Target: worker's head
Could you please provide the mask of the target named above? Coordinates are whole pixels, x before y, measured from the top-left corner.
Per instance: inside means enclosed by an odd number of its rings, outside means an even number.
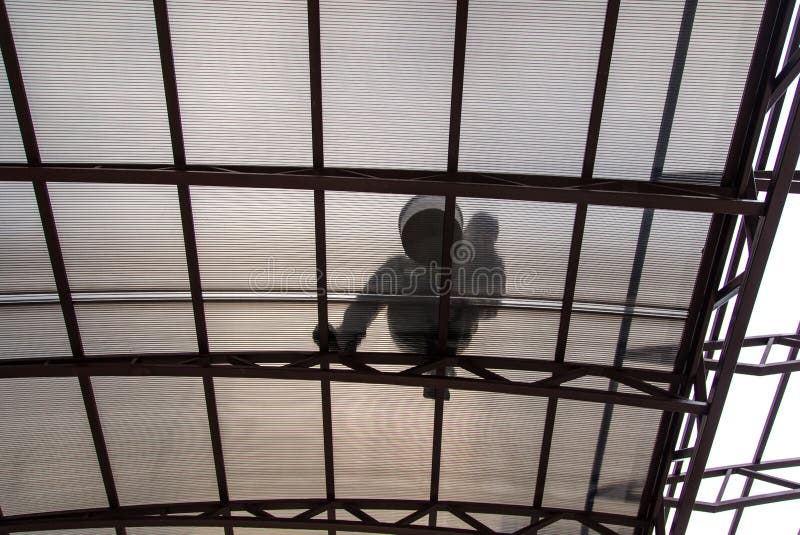
[[[496,217],[486,212],[481,211],[473,215],[469,221],[465,230],[465,239],[470,241],[476,249],[485,250],[495,245],[499,234],[499,223]]]
[[[426,266],[432,263],[439,264],[442,258],[442,238],[443,234],[445,201],[444,197],[432,196],[415,196],[407,202],[400,213],[398,223],[402,244],[407,256],[419,264]],[[463,220],[460,208],[456,205],[453,237],[454,241],[461,240]]]

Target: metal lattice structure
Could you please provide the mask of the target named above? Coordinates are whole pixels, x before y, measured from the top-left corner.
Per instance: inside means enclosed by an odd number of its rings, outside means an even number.
[[[479,2],[454,1],[446,169],[375,169],[325,166],[324,42],[320,0],[308,0],[306,17],[312,166],[210,165],[190,162],[168,2],[153,0],[154,21],[173,162],[109,163],[50,162],[42,154],[31,84],[16,47],[22,23],[17,26],[4,1],[0,12],[0,45],[26,161],[0,164],[0,184],[31,187],[55,292],[2,292],[0,309],[29,311],[57,306],[69,353],[18,355],[26,336],[0,359],[2,388],[19,407],[34,406],[36,395],[75,383],[102,487],[102,506],[56,507],[36,499],[49,496],[48,473],[13,482],[21,495],[32,497],[10,507],[1,501],[0,533],[20,533],[40,530],[134,533],[137,527],[221,528],[208,533],[237,533],[240,528],[321,530],[333,532],[486,534],[597,533],[666,533],[666,510],[675,509],[669,532],[684,534],[692,511],[737,510],[731,532],[735,532],[743,507],[800,497],[800,484],[761,473],[774,468],[798,466],[798,459],[763,460],[764,449],[791,372],[798,370],[796,334],[744,338],[785,202],[790,192],[797,192],[796,165],[800,153],[800,95],[784,102],[787,90],[800,73],[800,31],[792,18],[793,2],[766,0],[747,54],[752,60],[740,94],[723,170],[716,176],[705,171],[665,172],[699,1],[681,3],[649,176],[636,180],[595,175],[623,2],[609,0],[604,11],[579,174],[568,176],[475,170],[461,164],[471,10]],[[332,199],[338,192],[444,197],[444,231],[442,237],[442,291],[437,297],[439,347],[435,356],[373,348],[355,353],[332,352],[328,327],[337,304],[353,302],[352,292],[331,289],[331,260],[359,251],[337,252],[330,244]],[[517,294],[488,304],[500,309],[535,311],[552,320],[549,353],[502,340],[494,354],[447,353],[448,324],[452,303],[461,298],[448,285],[457,203],[504,201],[568,207],[563,279],[552,301]],[[204,187],[235,191],[302,192],[314,214],[308,214],[316,274],[313,294],[252,296],[245,291],[208,290],[197,205]],[[68,230],[70,186],[90,187],[76,192],[86,198],[110,185],[151,186],[175,195],[188,282],[186,289],[74,288],[81,277]],[[306,421],[298,416],[293,431],[316,425],[312,445],[321,445],[320,495],[288,498],[276,487],[275,493],[242,498],[240,490],[269,478],[246,480],[230,459],[248,454],[224,441],[232,428],[228,398],[247,385],[312,384],[319,413]],[[150,457],[127,455],[117,432],[130,424],[107,415],[126,414],[127,398],[112,406],[109,401],[120,392],[139,392],[158,412],[201,408],[213,473],[214,499],[149,503],[136,494],[134,472],[149,470]],[[537,448],[522,451],[534,468],[519,467],[503,456],[497,465],[529,474],[532,484],[512,501],[457,499],[454,489],[473,485],[468,473],[444,466],[450,453],[482,470],[482,455],[512,446],[489,447],[476,453],[457,449],[462,441],[448,434],[448,420],[460,414],[459,427],[484,440],[475,429],[503,415],[523,416],[509,398],[542,401],[535,411]],[[308,302],[318,327],[319,348],[222,349],[212,311],[215,302]],[[734,373],[782,374],[771,412],[752,464],[706,469],[712,444]],[[178,302],[190,308],[195,349],[102,351],[114,330],[98,330],[88,320],[91,306]],[[421,438],[402,432],[394,446],[422,441],[428,458],[404,458],[400,468],[388,466],[380,479],[396,479],[397,488],[418,483],[403,473],[422,466],[424,496],[391,496],[392,480],[385,488],[369,479],[362,490],[388,488],[387,495],[351,495],[360,484],[359,471],[387,447],[360,428],[368,409],[358,405],[393,398],[384,392],[397,392],[398,406],[388,408],[382,433],[392,434],[417,415],[431,433]],[[634,209],[629,271],[618,302],[592,301],[581,268],[593,260],[594,233],[605,236],[594,209],[609,209],[611,220]],[[637,298],[646,285],[648,247],[659,248],[658,218],[666,212],[706,218],[699,223],[676,219],[663,246],[668,251],[678,242],[676,226],[702,237],[687,241],[697,258],[677,258],[696,266],[679,292],[688,299],[678,307]],[[612,468],[625,450],[613,450],[617,434],[627,439],[614,416],[627,409],[645,410],[629,424],[645,436],[630,455],[644,457],[641,488],[626,484]],[[579,443],[582,421],[579,413],[589,406],[598,431],[591,435],[580,481],[565,467],[571,461],[555,457],[573,433]],[[697,500],[702,479],[739,474],[749,479],[742,498],[711,503]],[[638,326],[649,317],[677,329],[676,341],[636,343],[662,326],[643,330]],[[354,469],[347,452],[335,449],[344,432],[376,446],[364,449]],[[742,346],[765,345],[765,359],[759,365],[737,363]],[[753,480],[765,480],[788,488],[777,494],[748,496]],[[766,363],[770,347],[784,345],[792,348],[785,363]],[[415,412],[420,388],[436,388],[437,399]],[[600,318],[612,320],[609,347],[599,351],[591,341],[608,330]],[[342,384],[374,389],[349,399],[338,390]],[[143,380],[153,378],[186,378],[161,390]],[[531,318],[509,326],[510,338],[531,329]],[[299,438],[280,444],[290,465],[292,448],[304,448]],[[487,397],[444,399],[443,388]],[[789,109],[786,131],[776,138],[780,109]],[[614,271],[615,260],[603,257],[594,267]],[[63,408],[54,401],[31,419]],[[774,147],[778,160],[770,170],[766,158]],[[668,260],[655,277],[670,278]],[[247,433],[257,420],[237,421]],[[744,270],[736,270],[743,252],[748,251]],[[135,468],[118,469],[124,459]]]

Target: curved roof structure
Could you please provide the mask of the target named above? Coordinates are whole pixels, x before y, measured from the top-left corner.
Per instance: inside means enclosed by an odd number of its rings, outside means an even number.
[[[783,95],[800,71],[799,35],[790,2],[777,0],[552,2],[452,0],[418,2],[337,0],[204,2],[195,0],[3,1],[0,18],[3,65],[0,101],[0,533],[235,534],[319,531],[409,534],[663,533],[669,508],[672,533],[684,533],[692,508],[742,508],[751,502],[704,505],[697,498],[709,451],[730,384],[743,343],[745,330],[800,151],[796,100]],[[430,197],[421,239],[437,253],[429,264],[408,257],[398,229],[398,214],[416,194]],[[796,348],[779,373],[795,370],[797,338],[784,334],[764,343]],[[764,469],[761,460],[729,469],[752,479]],[[785,132],[775,135],[780,109],[788,118]],[[774,167],[765,165],[770,148],[778,154]]]

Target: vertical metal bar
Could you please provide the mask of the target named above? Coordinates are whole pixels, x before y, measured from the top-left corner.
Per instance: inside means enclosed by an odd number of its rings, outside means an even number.
[[[767,417],[753,457],[753,463],[759,463],[763,460],[763,456],[773,427],[789,382],[791,374],[789,372],[781,374]],[[738,528],[744,510],[743,506],[736,509],[729,528],[729,535],[734,535]],[[740,495],[742,497],[747,497],[752,489],[753,481],[752,477],[747,479]],[[790,350],[787,361],[797,360],[799,348],[795,347]],[[795,333],[800,334],[800,323]],[[770,341],[775,340],[772,337]]]
[[[19,63],[14,40],[6,7],[5,0],[0,0],[0,45],[12,98],[19,126],[28,165],[41,165],[41,160],[37,140]]]
[[[73,358],[84,358],[84,351],[78,321],[74,306],[48,189],[45,180],[34,179],[33,187],[62,312]],[[0,0],[0,44],[13,101],[27,159],[28,165],[41,165],[41,160],[37,140],[7,11],[4,0]],[[78,381],[107,498],[110,509],[118,508],[120,504],[91,381],[88,377],[79,377]],[[125,535],[125,529],[119,526],[116,530],[117,535]]]
[[[760,135],[769,95],[770,81],[776,72],[786,31],[790,22],[793,0],[767,0],[762,17],[761,25],[756,40],[750,66],[730,144],[722,179],[722,185],[735,187],[741,197],[747,186],[757,148],[757,142]]]
[[[177,169],[186,169],[186,158],[169,21],[168,9],[166,0],[154,0],[153,4],[170,132],[174,164]],[[178,196],[190,289],[198,350],[201,355],[208,355],[209,345],[198,254],[189,186],[183,184],[177,186]],[[203,388],[219,497],[221,504],[226,505],[230,502],[228,489],[215,388],[212,377],[203,377]],[[233,535],[232,527],[225,527],[225,535]]]
[[[650,180],[657,181],[661,179],[672,128],[695,16],[697,8],[697,0],[686,0],[683,11],[659,130]],[[632,307],[637,297],[650,236],[654,213],[653,209],[645,209],[642,216],[626,298],[626,307],[631,308],[622,320],[614,358],[614,366],[622,366],[633,319]],[[585,509],[590,512],[593,508],[613,413],[613,405],[605,404],[585,504]],[[619,385],[614,381],[610,381],[609,390],[616,391]],[[663,421],[660,429],[665,428]],[[583,532],[587,532],[584,525]]]
[[[794,99],[778,155],[775,172],[767,193],[766,211],[754,242],[743,281],[735,307],[710,396],[709,411],[700,428],[697,442],[690,461],[672,529],[673,535],[681,535],[685,532],[719,422],[749,321],[783,209],[791,184],[800,149],[800,116],[798,112],[800,93]]]
[[[184,169],[186,165],[186,160],[181,118],[172,45],[168,11],[166,0],[154,0],[154,10],[162,73],[168,116],[173,156],[176,168]]]
[[[322,96],[321,51],[321,33],[319,0],[308,0],[307,6],[308,20],[309,62],[311,109],[312,142],[313,166],[316,171],[324,168],[323,127]]]
[[[591,110],[582,168],[581,179],[585,181],[592,179],[594,169],[606,95],[621,0],[608,0],[606,9]],[[564,362],[569,330],[587,213],[587,205],[579,202],[575,209],[572,235],[554,358],[556,362]],[[547,406],[533,501],[533,508],[541,508],[542,504],[557,411],[557,398],[550,398]]]
[[[462,111],[464,76],[467,29],[468,25],[468,0],[457,0],[452,79],[449,137],[447,169],[448,172],[458,172],[461,117]]]

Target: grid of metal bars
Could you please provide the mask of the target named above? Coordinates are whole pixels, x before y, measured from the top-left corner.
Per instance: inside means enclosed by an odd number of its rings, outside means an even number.
[[[755,182],[751,167],[765,114],[780,105],[785,91],[800,71],[797,53],[790,54],[778,76],[774,76],[786,34],[793,44],[799,36],[796,28],[788,32],[792,2],[780,0],[767,1],[721,187],[659,183],[671,127],[696,1],[687,0],[673,66],[652,180],[644,183],[592,179],[620,1],[608,1],[581,178],[458,172],[458,154],[469,0],[457,0],[447,173],[329,169],[324,167],[319,1],[308,0],[313,168],[205,168],[186,165],[166,0],[153,0],[174,160],[173,166],[42,166],[5,4],[0,1],[0,44],[29,165],[0,167],[0,180],[29,181],[33,184],[74,359],[43,358],[0,362],[0,377],[78,375],[109,504],[108,511],[85,511],[2,520],[0,531],[53,527],[113,526],[122,534],[126,525],[220,525],[230,534],[234,526],[250,525],[373,532],[469,532],[436,527],[436,511],[447,510],[483,534],[491,530],[469,515],[470,511],[529,516],[532,522],[519,533],[526,535],[562,518],[571,518],[600,533],[615,532],[604,524],[629,525],[641,532],[664,529],[662,504],[677,507],[672,533],[684,533],[696,497],[732,374],[743,369],[736,361],[786,196],[794,186],[794,168],[800,149],[800,122],[795,101],[774,172]],[[328,352],[325,217],[325,190],[368,191],[445,195],[446,201],[443,264],[448,263],[456,196],[567,202],[577,204],[554,363],[531,362],[526,359],[454,358],[445,354],[449,293],[439,298],[440,357],[360,354],[346,360]],[[177,186],[199,352],[191,355],[85,357],[47,188],[47,181],[112,182],[172,184]],[[320,353],[294,356],[285,368],[253,366],[260,362],[287,361],[287,354],[216,354],[209,351],[189,186],[194,184],[248,187],[288,187],[314,190]],[[628,368],[568,365],[563,362],[588,204],[643,207],[650,215],[657,208],[701,211],[714,214],[674,373],[667,392],[648,383],[666,378]],[[89,377],[97,375],[142,374],[202,376],[219,492],[219,503],[120,507]],[[325,452],[326,500],[306,503],[232,502],[228,496],[213,381],[214,376],[284,377],[318,380],[321,385]],[[438,387],[434,411],[430,500],[422,503],[401,503],[397,500],[352,503],[336,499],[332,448],[330,380]],[[647,495],[636,518],[592,512],[588,495],[586,511],[544,510],[541,505],[558,398],[582,399],[613,404],[656,407],[665,410],[647,480]],[[549,397],[541,457],[532,508],[438,501],[444,387]],[[732,300],[735,304],[731,326],[722,342],[721,359],[705,363],[717,371],[708,395],[699,388],[704,362],[699,356],[705,327],[715,310],[718,318]],[[750,242],[748,269],[717,287],[737,217],[743,221],[737,243]],[[636,394],[565,387],[561,383],[586,375],[602,376],[640,390]],[[540,368],[553,376],[533,384],[517,384],[487,370]],[[671,452],[684,413],[700,428],[695,446],[682,445],[678,457]],[[388,525],[375,521],[363,508],[406,508],[412,512],[398,523]],[[381,373],[369,364],[397,362],[413,365],[409,372]],[[680,499],[660,499],[661,483],[683,482]],[[443,372],[446,365],[463,366],[481,379],[447,378]],[[288,522],[266,510],[288,506],[307,508]],[[667,477],[670,460],[689,458],[687,472]],[[350,511],[360,522],[336,520],[336,509]],[[752,465],[729,468],[757,477],[758,459]],[[640,231],[641,248],[648,244],[646,214]],[[768,189],[765,202],[754,200],[756,187]],[[409,525],[425,515],[429,518],[428,528]],[[343,362],[351,371],[330,370],[333,362]],[[198,517],[169,516],[181,512],[198,512]],[[780,368],[786,378],[796,360]],[[248,511],[254,518],[235,517],[235,511]],[[776,112],[772,113],[766,128],[774,130]],[[738,511],[750,503],[744,498],[734,504]],[[312,520],[324,511],[328,520]]]

